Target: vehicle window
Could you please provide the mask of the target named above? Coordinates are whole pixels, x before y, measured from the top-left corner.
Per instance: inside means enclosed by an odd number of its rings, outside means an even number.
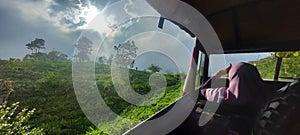
[[[300,67],[300,57],[298,56],[299,52],[281,52],[280,55],[286,55],[282,57],[281,57],[277,55],[276,58],[277,59],[282,58],[282,61],[280,67],[281,67],[280,70],[278,78],[278,80],[289,81],[295,80],[300,78],[300,72],[298,70]],[[293,55],[288,55],[291,54]]]
[[[275,71],[277,62],[279,58],[275,56],[275,52],[268,52],[266,53],[248,53],[226,54],[222,54],[212,55],[208,58],[210,58],[209,69],[209,76],[212,76],[214,73],[230,64],[234,64],[240,62],[246,62],[252,64],[257,67],[258,70],[264,80],[274,80]],[[283,57],[280,66],[280,70],[278,80],[281,81],[291,81],[300,78],[300,72],[295,69],[300,69],[300,57]],[[226,62],[225,63],[220,61],[224,60]],[[226,78],[226,76],[223,77]]]
[[[197,88],[201,86],[199,85],[203,83],[203,74],[205,57],[206,55],[202,52],[200,50],[199,55],[198,63],[197,67],[196,80],[195,87]]]

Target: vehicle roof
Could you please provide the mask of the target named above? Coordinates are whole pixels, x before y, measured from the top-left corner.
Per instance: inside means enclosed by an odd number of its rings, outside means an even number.
[[[223,48],[225,53],[248,52],[258,52],[281,51],[300,51],[300,1],[296,0],[180,0],[187,3],[202,13],[210,23],[216,32],[221,42]],[[154,9],[162,8],[150,2],[150,3]],[[155,0],[146,0],[154,2]]]

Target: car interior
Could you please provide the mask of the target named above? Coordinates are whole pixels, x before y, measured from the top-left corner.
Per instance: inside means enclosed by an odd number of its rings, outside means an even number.
[[[246,53],[298,51],[300,50],[300,18],[299,14],[300,10],[300,1],[290,0],[242,0],[238,1],[214,0],[180,0],[183,2],[188,4],[203,14],[211,24],[220,39],[225,54]],[[258,114],[249,114],[248,107],[246,106],[237,106],[222,104],[222,102],[216,113],[210,112],[202,112],[206,102],[204,97],[199,96],[197,102],[189,116],[184,122],[169,134],[220,134],[228,125],[236,128],[240,135],[249,134],[253,134],[253,130],[259,123],[259,118]],[[292,81],[282,81],[275,78],[272,80],[263,80],[267,87],[262,90],[269,91],[271,101],[277,95],[288,89],[294,89],[300,85],[299,79]],[[202,52],[205,56],[203,64],[203,73],[200,77],[200,84],[209,79],[209,57],[212,53],[208,54],[206,50],[202,47],[201,42],[196,42],[194,51]],[[147,131],[154,130],[148,125],[146,126],[142,123],[127,132],[127,134],[138,134]],[[207,125],[203,127],[198,127],[198,120],[201,114],[204,115],[209,115],[209,113],[213,113],[214,115]],[[177,101],[147,120],[146,121],[158,118],[169,111],[173,107],[176,102],[180,102],[189,98],[184,96]],[[156,0],[147,0],[157,11],[160,11],[162,7]],[[188,33],[192,36],[196,36],[183,26],[184,25],[177,24],[180,28]],[[221,86],[224,82],[228,85],[228,79],[223,78],[219,80]],[[200,57],[194,55],[193,57],[197,62]],[[196,89],[195,93],[199,93],[199,89]],[[215,54],[219,54],[221,52],[214,52]],[[271,104],[266,103],[267,106]]]

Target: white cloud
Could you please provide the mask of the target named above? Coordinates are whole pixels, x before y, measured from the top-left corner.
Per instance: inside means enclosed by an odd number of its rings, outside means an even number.
[[[50,18],[50,17],[48,13],[48,7],[52,4],[53,4],[52,2],[48,0],[44,1],[38,1],[34,2],[18,0],[9,1],[1,2],[2,6],[8,6],[13,5],[19,12],[23,14],[23,18],[28,21],[33,21],[31,22],[37,21],[41,19],[45,19]]]
[[[11,0],[7,1],[1,1],[1,5],[4,6],[9,6],[13,5],[16,10],[22,17],[25,20],[32,23],[47,23],[60,30],[65,32],[69,32],[79,29],[77,28],[81,29],[85,22],[89,22],[90,21],[97,15],[99,11],[95,6],[91,5],[83,5],[79,0],[79,4],[77,3],[72,3],[69,5],[63,6],[53,0],[30,1],[18,0]],[[56,8],[52,8],[56,6],[62,8],[64,9],[62,10],[57,10]]]
[[[123,8],[126,14],[127,13],[130,17],[134,18],[136,17],[147,16],[160,16],[158,12],[151,7],[145,0],[123,0],[125,3]]]
[[[189,66],[191,58],[191,50],[184,44],[180,41],[174,37],[165,33],[154,31],[150,32],[148,32],[142,33],[131,38],[130,40],[134,40],[136,44],[139,49],[138,51],[138,55],[141,55],[150,51],[153,52],[157,52],[169,57],[170,58],[177,64],[179,70],[182,70],[186,72]]]
[[[139,9],[137,2],[137,0],[128,0],[128,1],[124,6],[124,8],[123,8],[126,13],[132,17],[138,17],[138,13],[136,12],[135,12],[138,7]]]
[[[64,31],[66,31],[67,30],[69,25],[62,25],[60,22],[63,17],[61,16],[64,16],[68,18],[70,15],[71,17],[70,12],[76,12],[75,10],[64,13],[58,13],[58,16],[52,17],[49,14],[50,11],[51,13],[51,9],[48,8],[56,3],[51,0],[39,1],[31,1],[15,0],[11,0],[9,1],[1,2],[2,6],[9,6],[13,5],[16,10],[17,14],[21,14],[20,16],[26,21],[33,24],[38,22],[42,23],[43,22],[48,23],[53,25],[54,27],[59,28]]]
[[[105,8],[101,14],[96,17],[92,22],[88,24],[86,28],[92,30],[97,31],[105,38],[105,42],[102,46],[99,53],[102,56],[110,57],[112,51],[112,47],[118,43],[120,44],[120,39],[129,38],[128,36],[136,32],[139,28],[135,29],[133,29],[128,28],[134,25],[139,21],[134,17],[151,16],[159,16],[159,14],[147,3],[143,0],[123,0],[118,2],[117,2]],[[121,41],[121,42],[125,42],[126,41]]]
[[[109,34],[110,37],[115,37],[120,35],[121,34],[120,29],[126,29],[131,26],[136,22],[138,22],[140,17],[151,16],[155,16],[159,17],[159,15],[156,10],[155,10],[144,0],[122,0],[122,1],[114,3],[108,7],[106,7],[104,12],[102,13],[105,15],[106,21],[109,25],[112,30]]]
[[[0,3],[0,10],[2,13],[1,17],[1,22],[0,29],[1,27],[0,36],[1,43],[0,56],[2,58],[7,58],[14,57],[21,58],[31,52],[25,48],[25,44],[37,38],[41,38],[45,39],[46,43],[46,50],[43,50],[43,52],[47,52],[55,49],[67,54],[70,56],[73,51],[74,43],[76,39],[79,35],[80,31],[75,29],[72,30],[64,25],[60,25],[58,19],[50,15],[49,14],[50,10],[49,6],[53,5],[54,2],[48,0],[44,1],[20,0],[9,1],[1,0]]]

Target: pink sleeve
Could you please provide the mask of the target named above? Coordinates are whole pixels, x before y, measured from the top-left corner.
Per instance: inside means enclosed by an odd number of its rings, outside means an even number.
[[[201,93],[205,98],[206,96],[207,101],[216,102],[220,103],[222,101],[227,99],[226,96],[227,98],[226,94],[227,96],[227,92],[225,87],[221,87],[223,88],[209,88],[203,89],[202,88]]]

